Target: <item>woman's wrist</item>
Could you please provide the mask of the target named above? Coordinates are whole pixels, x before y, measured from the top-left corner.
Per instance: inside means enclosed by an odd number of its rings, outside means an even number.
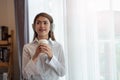
[[[53,54],[52,54],[50,55],[49,56],[50,61],[51,60],[53,56]]]
[[[37,60],[37,59],[34,55],[32,58],[33,62],[35,62],[36,64]]]

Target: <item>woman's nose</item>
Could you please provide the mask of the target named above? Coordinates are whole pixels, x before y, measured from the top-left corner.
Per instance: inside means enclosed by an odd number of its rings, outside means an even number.
[[[44,23],[41,22],[40,27],[44,27]]]

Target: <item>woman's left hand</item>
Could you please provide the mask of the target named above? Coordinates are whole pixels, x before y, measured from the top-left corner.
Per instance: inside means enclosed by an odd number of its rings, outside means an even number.
[[[47,44],[46,44],[43,43],[39,45],[39,47],[41,50],[41,52],[47,54],[50,60],[53,56],[52,51],[50,46]]]

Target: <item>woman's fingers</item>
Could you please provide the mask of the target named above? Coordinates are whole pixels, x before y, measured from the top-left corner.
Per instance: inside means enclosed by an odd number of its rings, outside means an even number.
[[[51,58],[53,54],[52,55],[52,51],[49,45],[45,44],[42,44],[38,47],[40,47],[41,51],[42,52],[47,54],[49,58]]]

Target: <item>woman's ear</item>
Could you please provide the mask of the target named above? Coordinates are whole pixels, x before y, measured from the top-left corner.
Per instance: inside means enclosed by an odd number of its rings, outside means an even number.
[[[50,27],[50,31],[52,31],[53,33],[54,26],[53,22]]]

